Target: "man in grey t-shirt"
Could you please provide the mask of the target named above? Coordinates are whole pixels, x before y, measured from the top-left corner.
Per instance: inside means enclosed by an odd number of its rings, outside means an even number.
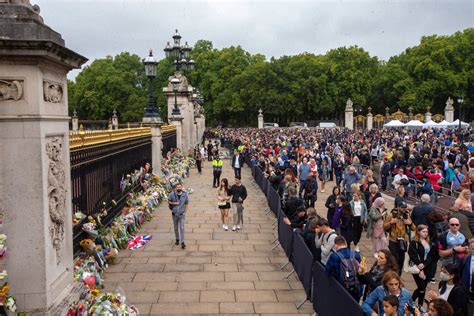
[[[172,215],[176,240],[175,244],[178,245],[181,241],[181,248],[185,250],[184,233],[185,216],[188,209],[188,204],[189,202],[187,193],[182,191],[182,184],[177,184],[174,191],[168,196],[169,207],[172,211]]]

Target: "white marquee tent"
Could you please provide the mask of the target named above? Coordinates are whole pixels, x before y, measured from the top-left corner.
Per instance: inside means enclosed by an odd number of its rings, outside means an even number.
[[[402,122],[398,120],[394,120],[390,121],[390,122],[383,125],[384,128],[397,127],[405,127],[405,123]]]
[[[413,120],[409,121],[409,122],[405,124],[405,127],[416,128],[423,128],[424,124],[421,121],[417,120]]]
[[[438,123],[438,127],[442,128],[446,128],[450,126],[452,123],[449,122],[445,120],[442,121]]]
[[[425,129],[426,128],[431,128],[440,127],[438,123],[437,123],[432,120],[429,121],[424,124]]]
[[[449,126],[454,127],[458,127],[459,125],[459,119],[458,119],[453,122],[449,124]],[[462,122],[461,120],[461,125],[462,127],[466,127],[470,125],[469,124],[465,122]]]

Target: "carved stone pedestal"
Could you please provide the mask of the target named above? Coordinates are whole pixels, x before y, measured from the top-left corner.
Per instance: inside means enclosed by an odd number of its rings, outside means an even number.
[[[64,47],[64,41],[60,35],[43,24],[37,8],[33,8],[27,1],[8,3],[0,2],[0,12],[4,13],[0,18],[0,144],[0,204],[5,211],[4,230],[8,237],[9,252],[6,262],[11,295],[16,299],[19,311],[26,311],[31,314],[64,315],[66,310],[63,301],[71,292],[73,284],[72,210],[71,205],[69,140],[69,123],[67,99],[67,74],[69,70],[80,67],[87,59]]]

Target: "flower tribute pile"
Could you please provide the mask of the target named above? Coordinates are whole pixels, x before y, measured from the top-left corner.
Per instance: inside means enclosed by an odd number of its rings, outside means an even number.
[[[102,274],[107,268],[109,264],[114,264],[118,251],[139,249],[151,240],[151,235],[142,236],[137,234],[144,223],[152,219],[154,208],[158,207],[162,201],[166,201],[168,195],[176,184],[182,183],[183,179],[189,175],[190,168],[194,166],[194,159],[184,157],[178,153],[168,154],[167,159],[163,161],[162,172],[164,176],[160,177],[149,172],[149,165],[123,178],[120,184],[123,193],[130,187],[134,187],[139,183],[142,190],[138,192],[129,192],[126,201],[126,205],[110,226],[103,225],[102,220],[107,214],[105,203],[102,210],[93,216],[88,216],[87,221],[82,226],[82,230],[88,235],[80,243],[83,250],[75,260],[74,271],[74,280],[84,284],[84,289],[79,301],[70,306],[68,316],[97,315],[137,315],[138,311],[135,307],[127,304],[125,295],[116,293],[101,293],[103,286]],[[82,214],[74,214],[75,223],[86,217]],[[192,193],[192,189],[186,188],[187,193]],[[111,204],[117,204],[113,200]]]
[[[8,274],[6,270],[0,269],[0,283],[0,309],[3,308],[5,314],[7,312],[16,313],[17,308],[15,299],[9,294],[10,287],[7,281]],[[0,234],[0,268],[3,266],[4,259],[7,253],[7,249],[5,241],[6,241],[7,237],[5,234]]]

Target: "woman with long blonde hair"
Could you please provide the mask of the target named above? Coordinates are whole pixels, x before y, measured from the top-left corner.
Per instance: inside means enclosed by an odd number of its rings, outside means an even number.
[[[457,209],[458,210],[468,211],[472,211],[471,197],[471,193],[469,189],[463,189],[456,200],[453,207]]]

